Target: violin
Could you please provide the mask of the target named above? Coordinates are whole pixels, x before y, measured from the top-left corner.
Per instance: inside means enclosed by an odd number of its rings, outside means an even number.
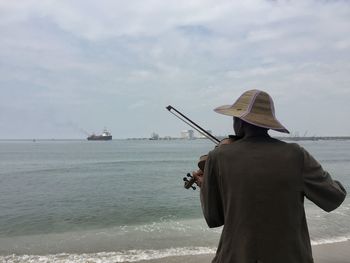
[[[196,190],[196,187],[193,186],[194,183],[196,183],[196,179],[189,173],[187,173],[187,177],[183,177],[184,184],[184,188],[187,189],[192,188],[190,189]],[[197,164],[200,171],[204,172],[205,163],[207,159],[208,155],[202,155],[199,160]]]
[[[239,137],[234,135],[230,135],[226,138],[220,141],[220,140],[205,130],[182,113],[170,105],[166,107],[168,111],[197,131],[208,139],[215,143],[217,145],[214,147],[219,147],[222,145],[226,144],[230,144],[239,139]],[[192,184],[197,183],[195,178],[189,173],[187,173],[186,177],[183,177],[184,184],[184,188],[187,189],[192,188],[190,189],[196,190],[196,187]],[[199,160],[197,164],[199,169],[203,174],[204,172],[205,162],[206,162],[208,155],[202,155]]]
[[[187,173],[186,177],[183,178],[184,184],[184,188],[187,189],[192,188],[190,189],[196,190],[196,187],[193,186],[194,182],[195,183],[198,185],[195,178],[189,173]],[[239,139],[239,137],[234,135],[229,135],[229,137],[222,140],[221,140],[219,144],[214,147],[219,147],[222,145],[232,144],[235,141]],[[199,169],[201,173],[205,173],[204,172],[205,163],[208,157],[208,155],[202,155],[199,160],[197,164]]]

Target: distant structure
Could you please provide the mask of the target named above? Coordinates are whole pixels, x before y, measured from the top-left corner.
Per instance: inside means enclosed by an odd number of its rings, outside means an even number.
[[[199,134],[198,138],[202,139],[206,139],[207,137],[200,133]],[[206,132],[209,132],[207,133],[212,134],[212,131],[210,130],[206,130]]]
[[[159,139],[159,135],[157,133],[153,132],[151,135],[150,140],[158,140]]]
[[[194,131],[192,130],[183,130],[181,133],[181,138],[184,139],[188,139],[190,140],[195,139],[194,135]]]
[[[93,134],[87,137],[87,140],[98,141],[105,141],[112,140],[112,134],[105,128],[103,131],[102,135],[99,135]]]

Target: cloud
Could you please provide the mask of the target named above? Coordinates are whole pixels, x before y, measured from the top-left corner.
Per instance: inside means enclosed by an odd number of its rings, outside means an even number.
[[[350,4],[346,1],[260,1],[256,0],[240,1],[183,0],[175,2],[157,0],[137,1],[43,1],[29,0],[27,1],[1,1],[0,6],[0,32],[2,37],[0,43],[0,81],[2,113],[0,123],[26,119],[27,124],[35,134],[44,119],[47,131],[50,136],[59,123],[65,123],[67,118],[83,129],[98,130],[95,126],[106,126],[120,130],[118,125],[124,126],[119,137],[148,136],[152,131],[174,135],[174,124],[158,127],[159,123],[167,123],[169,116],[162,112],[164,105],[175,104],[200,118],[208,118],[208,124],[219,133],[224,134],[232,126],[211,113],[212,107],[231,102],[246,89],[256,88],[265,89],[276,97],[277,110],[297,130],[309,125],[318,135],[322,127],[316,122],[312,123],[300,113],[314,111],[315,118],[332,117],[327,111],[318,117],[318,106],[329,103],[342,109],[338,121],[341,125],[334,127],[334,134],[350,133],[350,127],[340,122],[350,110],[344,98],[349,95],[349,64]],[[296,122],[288,107],[299,103],[300,120]],[[300,103],[300,98],[312,98],[313,110],[307,110],[308,104]],[[66,126],[63,137],[78,136]],[[12,132],[6,127],[0,131],[0,137],[5,137]],[[15,125],[5,125],[21,131],[19,122]],[[112,124],[111,115],[119,120],[118,124]],[[143,123],[145,129],[139,129],[135,123]],[[210,111],[206,117],[201,114]]]

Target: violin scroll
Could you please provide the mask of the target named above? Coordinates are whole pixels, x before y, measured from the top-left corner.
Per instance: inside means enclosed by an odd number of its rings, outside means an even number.
[[[184,184],[184,188],[188,189],[191,188],[194,190],[196,190],[196,187],[193,186],[194,182],[195,184],[195,179],[194,177],[189,174],[191,173],[187,173],[186,177],[183,178]],[[188,179],[189,178],[191,179]]]

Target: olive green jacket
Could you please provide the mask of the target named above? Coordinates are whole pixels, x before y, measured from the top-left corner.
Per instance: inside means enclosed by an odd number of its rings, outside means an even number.
[[[216,227],[224,225],[216,255],[212,262],[229,263],[253,263],[257,262],[270,263],[313,263],[310,241],[303,203],[305,196],[326,212],[334,210],[342,203],[346,195],[346,191],[340,183],[334,180],[308,152],[297,144],[287,143],[274,139],[268,136],[258,136],[239,140],[231,144],[221,146],[210,152],[204,170],[204,178],[201,190],[201,200],[203,213],[209,227]]]

